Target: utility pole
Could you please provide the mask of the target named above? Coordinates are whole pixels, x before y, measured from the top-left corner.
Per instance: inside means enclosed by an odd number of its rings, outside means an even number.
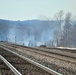
[[[17,42],[17,37],[15,35],[15,45]]]
[[[23,42],[23,47],[25,45]]]
[[[31,46],[31,42],[30,40],[28,46]]]
[[[8,38],[6,38],[6,42],[8,42]]]

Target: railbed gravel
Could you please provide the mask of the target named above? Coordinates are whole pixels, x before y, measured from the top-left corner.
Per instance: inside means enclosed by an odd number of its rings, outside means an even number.
[[[31,59],[41,64],[54,70],[64,75],[76,75],[76,72],[71,69],[63,68],[65,67],[60,67],[56,65],[51,63],[47,63],[43,58],[43,60],[39,59],[37,59],[34,57],[25,53],[20,52],[15,49],[10,48],[8,49],[13,49],[11,50],[15,51],[20,54],[25,56],[26,57]]]
[[[54,70],[64,75],[76,75],[76,71],[75,73],[73,70],[62,67],[60,67],[54,64],[48,63],[43,59],[44,60],[38,59],[37,59],[34,57],[30,55],[28,55],[24,53],[22,53],[14,49],[11,50],[15,51],[20,54],[26,56],[24,57],[30,58],[30,59],[39,63],[47,67],[49,67],[49,68]]]

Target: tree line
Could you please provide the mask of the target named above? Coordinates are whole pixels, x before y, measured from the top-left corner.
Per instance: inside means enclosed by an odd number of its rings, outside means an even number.
[[[69,47],[76,47],[76,17],[73,18],[72,15],[73,14],[69,12],[65,14],[62,10],[60,11],[55,15],[55,19],[56,19],[59,25],[59,27],[55,29],[54,34],[54,40],[56,44],[56,46],[60,46]]]

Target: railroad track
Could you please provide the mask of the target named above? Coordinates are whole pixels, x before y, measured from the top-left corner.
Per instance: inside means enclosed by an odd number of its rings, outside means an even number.
[[[15,48],[16,50],[17,48],[21,48],[23,50],[23,49],[30,50],[31,52],[36,52],[37,53],[39,52],[40,54],[43,54],[48,56],[51,56],[50,54],[54,54],[59,56],[61,56],[61,57],[59,57],[60,59],[68,61],[68,62],[73,62],[73,63],[76,63],[76,53],[70,53],[70,52],[67,52],[65,51],[65,52],[63,52],[63,49],[60,49],[60,48],[33,48],[33,47],[28,47],[28,46],[18,45],[18,44],[11,44],[11,43],[6,43],[6,44],[2,45],[6,47],[7,46],[8,48]],[[74,61],[73,60],[72,61],[68,59],[68,58],[74,59]],[[46,54],[43,53],[43,52],[46,52]],[[65,57],[65,58],[61,58],[61,57]],[[57,51],[59,49],[59,51]],[[60,51],[60,50],[62,50]],[[67,58],[65,59],[65,58]],[[41,53],[42,52],[42,53]],[[47,54],[48,53],[48,54]],[[67,60],[66,59],[67,59]],[[75,62],[74,61],[75,61]]]
[[[55,48],[43,47],[37,47],[35,48],[26,46],[15,44],[10,44],[12,43],[7,44],[6,42],[6,45],[17,47],[22,47],[31,49],[43,51],[50,53],[51,53],[63,56],[67,57],[74,58],[76,59],[76,50],[75,49],[71,49],[61,48]]]
[[[0,58],[3,62],[1,63],[4,63],[12,72],[10,73],[17,75],[23,75],[13,66],[1,55],[0,54]],[[1,74],[2,74],[2,73],[1,72]]]
[[[54,49],[58,50],[63,51],[74,53],[76,53],[76,49],[74,48],[70,48],[58,47],[40,47],[43,48],[50,49]]]
[[[47,65],[51,63],[52,64],[54,64],[58,66],[58,70],[60,66],[60,70],[63,72],[61,72],[57,70],[55,70],[61,73],[63,73],[63,75],[69,75],[67,74],[72,75],[76,75],[76,55],[73,53],[69,52],[68,54],[64,53],[63,52],[63,51],[59,53],[59,50],[58,52],[55,50],[51,50],[43,48],[36,48],[28,47],[20,45],[8,43],[5,43],[1,44],[2,46],[7,47],[10,49],[11,49],[19,53],[20,54],[25,55],[23,56],[29,55],[31,59],[31,57],[33,57],[38,60],[41,60],[38,62],[44,65],[46,65],[47,62],[48,64]],[[65,71],[66,70],[64,74],[63,69],[63,67]],[[54,67],[56,68],[55,65]],[[74,73],[69,73],[72,72]],[[49,65],[48,67],[50,67]]]
[[[12,51],[10,49],[0,46],[0,58],[10,69],[13,72],[12,74],[10,73],[10,74],[7,74],[5,71],[2,71],[3,73],[1,73],[2,75],[63,75],[49,68],[48,68],[38,63],[33,61],[33,60],[27,58],[19,54],[17,52]],[[2,68],[1,70],[3,70]],[[3,73],[5,73],[3,74]],[[15,73],[13,74],[13,73]],[[6,70],[7,71],[7,70]]]

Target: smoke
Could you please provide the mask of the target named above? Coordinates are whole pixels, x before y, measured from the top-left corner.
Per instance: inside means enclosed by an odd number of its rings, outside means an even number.
[[[45,21],[39,20],[34,20],[20,21],[10,21],[2,20],[4,21],[2,25],[1,23],[3,22],[1,20],[0,23],[0,39],[3,40],[6,38],[8,38],[8,41],[11,42],[20,44],[29,45],[29,43],[32,43],[30,45],[32,46],[36,46],[37,45],[46,43],[52,39],[54,38],[52,38],[53,36],[53,25],[52,21],[48,21],[44,20]]]
[[[9,31],[10,27],[10,21],[6,20],[0,20],[0,39],[1,41],[5,41],[8,36]]]

